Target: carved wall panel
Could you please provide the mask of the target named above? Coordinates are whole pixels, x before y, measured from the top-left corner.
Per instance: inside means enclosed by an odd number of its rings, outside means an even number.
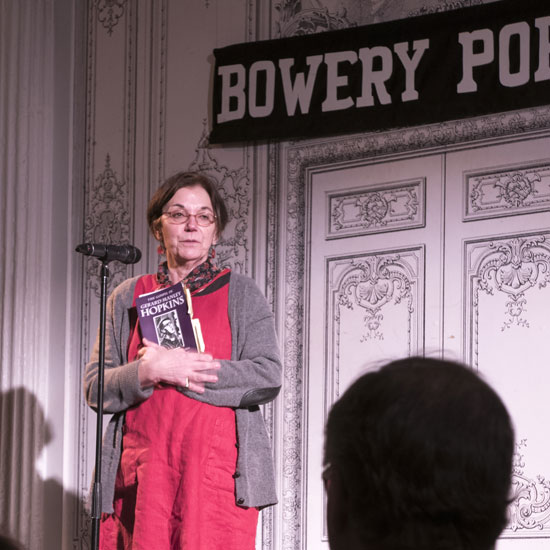
[[[349,254],[353,239],[338,242],[342,254],[326,256],[327,242],[313,237],[311,247],[311,263],[307,284],[309,305],[304,323],[308,332],[304,367],[306,419],[302,429],[303,444],[304,478],[307,491],[304,495],[302,548],[327,548],[326,497],[321,480],[324,426],[331,406],[359,375],[390,357],[399,357],[422,353],[424,334],[425,246]]]
[[[329,298],[325,339],[328,344],[325,371],[332,380],[329,385],[333,390],[329,406],[338,396],[340,387],[347,387],[364,366],[364,357],[410,356],[419,352],[418,343],[422,341],[424,272],[424,247],[414,249],[398,250],[327,260],[327,294]],[[344,379],[340,382],[340,372],[345,373]]]
[[[136,244],[143,250],[141,242],[135,242],[133,229],[136,170],[136,114],[138,102],[138,42],[139,10],[136,3],[123,0],[108,2],[101,0],[90,0],[86,5],[87,28],[85,150],[83,208],[84,218],[80,242],[123,244],[128,243]],[[94,464],[96,417],[86,405],[80,385],[77,397],[78,424],[75,436],[78,457],[74,470],[75,485],[78,489],[78,504],[75,512],[72,536],[74,548],[87,548],[91,538],[89,512],[84,505],[87,500]],[[80,381],[97,333],[100,301],[100,262],[93,258],[85,258],[82,285],[83,292],[79,306],[82,312],[79,339],[81,346]],[[113,261],[109,266],[108,292],[133,273],[134,267]]]
[[[523,166],[503,170],[488,172],[467,173],[465,177],[466,195],[466,206],[465,221],[533,212],[550,211],[550,164],[546,163],[527,167]]]
[[[527,311],[536,307],[531,301],[540,302],[542,296],[535,295],[550,283],[550,248],[545,235],[526,236],[503,240],[491,241],[481,246],[471,246],[468,250],[468,257],[472,263],[470,269],[475,268],[472,292],[472,316],[476,315],[482,295],[494,296],[493,301],[504,302],[501,311],[494,324],[503,332],[514,326],[528,329],[532,325],[527,316]],[[472,328],[475,336],[472,343],[476,347],[469,353],[472,360],[479,355],[478,332],[480,328],[478,319]],[[532,298],[529,306],[527,296]]]
[[[540,431],[547,417],[547,389],[550,385],[550,375],[544,367],[547,362],[547,350],[548,312],[550,308],[550,232],[538,232],[507,237],[464,242],[466,265],[465,280],[468,290],[467,313],[466,318],[469,328],[467,336],[467,357],[472,365],[493,380],[508,406],[515,424],[517,438],[512,491],[513,501],[509,509],[509,524],[503,536],[510,537],[548,537],[550,533],[550,487],[545,439]]]
[[[492,0],[455,0],[451,2],[443,2],[436,0],[320,0],[313,2],[304,2],[300,0],[281,0],[274,3],[273,31],[274,37],[283,37],[321,32],[369,24],[438,12],[481,4]]]
[[[130,240],[130,221],[128,193],[128,186],[119,179],[118,175],[111,167],[110,154],[106,155],[104,171],[97,175],[90,191],[91,200],[85,221],[84,232],[86,242],[97,243],[108,243],[127,244]],[[86,271],[89,287],[94,290],[96,299],[100,298],[100,286],[98,278],[98,260],[89,257]],[[119,284],[126,278],[127,270],[125,265],[119,262],[115,262],[109,266],[111,289]]]
[[[425,180],[410,182],[402,182],[377,188],[370,187],[362,192],[346,193],[330,193],[327,198],[329,205],[329,216],[327,238],[336,238],[342,236],[346,236],[370,234],[378,232],[421,227],[425,224],[424,198],[425,194]]]
[[[124,15],[125,7],[129,0],[94,0],[97,10],[97,18],[109,35],[112,35],[114,29],[123,15]]]
[[[516,442],[516,450],[514,457],[512,488],[511,494],[513,499],[508,511],[508,525],[503,536],[511,536],[516,535],[520,536],[529,535],[533,537],[542,537],[547,538],[549,534],[550,514],[550,480],[540,474],[530,478],[524,454],[528,444],[526,438]]]

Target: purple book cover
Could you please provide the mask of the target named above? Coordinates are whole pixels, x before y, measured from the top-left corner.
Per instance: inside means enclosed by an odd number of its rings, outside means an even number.
[[[181,283],[149,293],[141,295],[136,299],[136,304],[142,336],[147,339],[169,349],[180,347],[196,349],[198,348],[195,338],[195,330],[193,326],[193,320],[188,307],[187,297],[191,298]]]

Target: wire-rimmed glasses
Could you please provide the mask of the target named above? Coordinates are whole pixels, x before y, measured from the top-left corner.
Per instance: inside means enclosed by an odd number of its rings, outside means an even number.
[[[187,222],[192,217],[194,217],[197,224],[202,227],[206,227],[214,223],[216,218],[215,214],[209,211],[203,211],[196,214],[190,214],[184,208],[172,207],[162,213],[166,216],[169,223],[179,225]]]

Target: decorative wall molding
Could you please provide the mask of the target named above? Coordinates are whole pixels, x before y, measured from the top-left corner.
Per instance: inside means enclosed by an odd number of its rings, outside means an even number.
[[[428,1],[421,7],[410,11],[408,15],[411,17],[433,13],[438,13],[444,11],[479,5],[486,2],[487,0],[463,0],[447,0],[442,2],[440,1],[433,2],[432,6]]]
[[[517,167],[495,171],[472,173],[465,173],[465,182],[467,202],[464,220],[466,221],[518,214],[545,211],[550,211],[550,164],[545,163],[526,167]]]
[[[415,297],[418,298],[418,289],[417,278],[422,275],[418,272],[418,262],[409,263],[408,254],[390,253],[386,254],[367,255],[350,260],[346,269],[337,282],[337,288],[328,290],[333,294],[336,303],[334,307],[334,321],[339,335],[342,308],[362,311],[364,327],[360,339],[360,343],[375,339],[384,340],[383,319],[383,310],[402,302],[406,304],[407,316],[404,333],[408,335],[408,344],[409,356],[412,351],[412,335],[413,315],[418,312],[415,307]],[[329,323],[329,334],[333,331]],[[337,349],[335,360],[338,356]]]
[[[528,301],[536,300],[540,292],[550,287],[550,234],[541,232],[495,239],[464,241],[465,275],[465,286],[469,295],[466,301],[465,316],[471,322],[466,343],[468,360],[475,369],[479,369],[480,343],[480,332],[483,319],[480,310],[481,297],[504,298],[505,309],[501,311],[501,319],[495,318],[493,311],[486,314],[491,316],[490,324],[500,326],[501,331],[527,330],[532,326],[528,314]],[[508,510],[510,522],[503,533],[502,537],[550,537],[550,483],[540,473],[530,478],[524,455],[519,451],[528,445],[525,437],[516,445],[512,483],[512,502]],[[513,338],[513,331],[508,337]]]
[[[275,16],[275,37],[277,38],[322,32],[362,25],[368,25],[393,20],[435,13],[482,4],[490,0],[425,0],[420,6],[418,0],[379,0],[368,2],[361,0],[317,0],[313,2],[304,2],[300,0],[281,0],[274,5]]]
[[[126,5],[129,0],[94,0],[97,12],[97,19],[107,31],[109,35],[112,35],[114,29],[120,20],[124,15]]]
[[[506,140],[519,139],[538,132],[548,133],[550,126],[550,106],[545,106],[540,108],[432,125],[395,130],[371,134],[359,134],[328,139],[295,141],[281,144],[289,164],[285,173],[290,182],[304,183],[305,172],[310,168],[321,167],[331,164],[352,163],[390,156],[412,155],[416,152],[429,152],[447,151],[469,145]],[[303,198],[290,194],[288,203],[292,200],[293,214],[295,208],[303,208]]]
[[[278,210],[278,199],[279,187],[275,184],[278,180],[279,150],[277,146],[270,144],[267,148],[267,177],[266,232],[267,230],[265,255],[266,269],[265,281],[266,297],[275,315],[277,307],[276,301],[278,289],[277,278],[277,257],[279,241]],[[274,507],[270,507],[262,511],[262,549],[267,550],[273,550],[275,546],[275,536],[276,524],[278,516]],[[263,412],[273,450],[277,444],[275,431],[276,423],[276,412],[279,407],[278,402],[272,403],[264,408]]]
[[[514,454],[512,486],[512,495],[513,501],[508,509],[508,522],[507,531],[518,535],[526,531],[536,534],[542,534],[550,531],[550,481],[539,475],[534,479],[527,477],[524,472],[525,466],[524,456],[520,453],[521,449],[527,446],[527,441],[524,439],[516,443],[516,450]]]
[[[138,45],[137,41],[138,5],[126,0],[90,0],[86,2],[87,20],[86,97],[85,173],[83,238],[88,242],[127,243],[133,238],[131,223],[132,213],[131,207],[135,182],[136,113]],[[77,444],[77,465],[75,474],[78,491],[78,500],[73,535],[73,547],[80,550],[87,549],[91,538],[89,512],[83,504],[87,502],[93,465],[93,451],[88,442],[92,440],[88,430],[94,429],[95,415],[89,410],[81,390],[77,394],[78,401]],[[82,320],[79,338],[82,350],[81,379],[97,330],[99,315],[99,262],[93,258],[85,259],[85,270],[83,274],[81,304]],[[114,261],[109,266],[108,292],[124,280],[132,269]],[[119,56],[120,71],[112,74],[110,65],[97,62],[104,45],[108,45],[114,55]],[[106,121],[117,130],[103,134]],[[119,115],[116,120],[111,118],[114,111]],[[114,34],[115,27],[125,33]],[[123,56],[120,49],[124,45]]]
[[[120,180],[116,172],[112,169],[110,155],[106,155],[104,171],[97,175],[90,191],[91,200],[89,206],[84,229],[86,242],[117,244],[128,244],[130,233],[130,219],[128,201],[128,184]],[[98,299],[100,295],[100,286],[98,280],[98,260],[94,258],[88,258],[86,272],[89,286],[94,292]],[[122,282],[127,276],[126,266],[119,262],[109,264],[110,280],[111,289]]]
[[[533,235],[500,240],[492,240],[481,245],[476,245],[476,256],[480,256],[477,260],[475,266],[468,266],[472,280],[473,314],[476,315],[479,302],[479,294],[483,292],[490,295],[497,293],[505,294],[506,300],[506,311],[503,311],[501,330],[517,327],[529,328],[530,324],[527,315],[527,293],[532,289],[546,287],[550,282],[550,244],[548,238],[543,235]],[[479,246],[483,246],[483,250],[480,254]],[[466,257],[472,257],[469,252]]]
[[[340,394],[340,362],[342,349],[360,350],[362,346],[385,340],[384,313],[390,312],[394,315],[391,345],[403,350],[406,355],[411,356],[422,352],[417,343],[423,341],[423,307],[422,302],[425,277],[424,270],[425,249],[423,245],[415,248],[326,258],[326,289],[325,294],[328,298],[327,320],[324,337],[327,347],[324,365],[326,383],[324,405],[324,417],[328,417],[328,411]],[[397,341],[394,334],[399,334],[402,341]],[[369,356],[368,347],[364,352]]]
[[[346,10],[332,12],[323,6],[302,9],[303,4],[301,0],[283,0],[275,4],[274,8],[278,15],[278,19],[276,22],[276,37],[279,38],[302,35],[311,34],[333,30],[348,28],[354,24],[347,19]]]
[[[326,234],[328,239],[377,233],[401,229],[408,229],[425,226],[425,179],[409,182],[403,182],[356,190],[345,193],[331,193],[327,195],[328,207],[328,230]]]
[[[332,164],[356,164],[394,156],[398,158],[417,153],[448,151],[478,144],[516,140],[543,133],[547,134],[550,127],[550,106],[540,108],[425,126],[368,134],[283,143],[279,144],[281,173],[272,170],[270,188],[279,186],[286,191],[281,200],[281,212],[285,213],[285,236],[279,248],[279,255],[284,258],[284,281],[280,284],[285,313],[280,338],[283,346],[284,376],[283,394],[280,398],[284,409],[283,426],[284,437],[281,451],[283,458],[283,492],[280,504],[284,520],[282,549],[289,550],[301,550],[301,535],[305,520],[302,499],[304,492],[302,454],[304,417],[303,390],[303,349],[305,336],[303,330],[304,301],[305,231],[305,195],[310,171]]]

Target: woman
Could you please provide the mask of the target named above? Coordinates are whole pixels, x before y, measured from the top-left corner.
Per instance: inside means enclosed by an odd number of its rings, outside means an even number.
[[[99,545],[102,550],[137,549],[253,549],[259,508],[276,503],[271,451],[259,405],[275,399],[281,385],[281,366],[271,310],[252,279],[214,265],[212,247],[218,240],[228,220],[227,210],[215,186],[202,173],[179,173],[168,179],[151,198],[147,214],[149,227],[167,257],[159,267],[158,273],[129,279],[117,287],[108,300],[106,335],[104,413],[114,413],[104,436],[102,464],[102,520]],[[194,317],[200,319],[206,352],[200,353],[181,348],[167,349],[141,338],[133,309],[137,296],[181,281],[191,289]],[[89,406],[97,407],[98,346],[97,341],[85,374],[85,390]]]

